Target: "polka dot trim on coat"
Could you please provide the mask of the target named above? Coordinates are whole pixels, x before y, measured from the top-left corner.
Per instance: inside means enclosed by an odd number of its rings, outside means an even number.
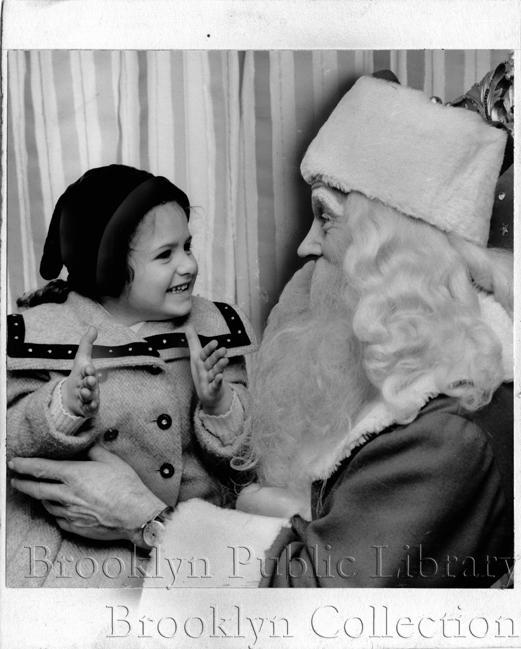
[[[76,354],[79,345],[55,344],[47,345],[25,342],[25,322],[22,314],[12,314],[7,317],[7,354],[12,358],[46,358],[71,360]],[[160,357],[159,349],[184,348],[188,347],[186,336],[180,333],[152,335],[146,338],[144,342],[135,342],[128,344],[115,346],[93,345],[92,354],[93,359],[118,358],[129,356],[147,356]],[[245,327],[239,315],[232,306],[219,302],[213,302],[225,321],[229,331],[224,334],[210,337],[199,334],[201,345],[204,346],[212,340],[216,340],[220,346],[228,348],[247,346],[251,344],[250,338],[245,331]]]

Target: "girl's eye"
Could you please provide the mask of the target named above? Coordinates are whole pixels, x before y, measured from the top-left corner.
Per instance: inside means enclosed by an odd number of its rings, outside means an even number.
[[[171,250],[169,249],[167,249],[165,250],[156,256],[156,259],[166,259],[170,258],[171,254]]]
[[[189,241],[187,241],[184,246],[184,251],[189,254],[191,254],[192,251],[191,246],[192,243],[191,240]]]

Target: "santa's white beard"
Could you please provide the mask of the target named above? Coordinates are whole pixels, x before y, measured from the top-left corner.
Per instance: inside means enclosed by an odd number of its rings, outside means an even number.
[[[328,447],[346,437],[357,414],[373,393],[362,366],[360,345],[352,331],[352,314],[355,298],[349,298],[339,269],[320,259],[313,269],[306,306],[302,304],[302,285],[299,286],[299,308],[295,309],[291,299],[291,283],[277,308],[276,326],[268,325],[257,359],[256,370],[251,384],[252,404],[250,425],[253,456],[257,459],[258,478],[263,485],[288,486],[297,490],[310,482],[316,460]]]

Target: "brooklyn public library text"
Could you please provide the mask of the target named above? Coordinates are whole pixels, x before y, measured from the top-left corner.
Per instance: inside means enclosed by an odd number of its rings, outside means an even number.
[[[148,557],[140,556],[135,548],[126,550],[119,548],[118,553],[104,558],[101,563],[93,556],[71,556],[59,553],[55,557],[45,545],[25,546],[28,555],[26,579],[45,578],[50,574],[66,583],[67,579],[78,577],[86,581],[102,574],[109,581],[125,576],[131,579],[141,580],[145,575],[150,580],[162,578],[167,580],[166,588],[175,587],[178,579],[198,580],[212,580],[215,567],[209,557],[171,557],[164,554],[161,548],[153,548]],[[405,586],[408,579],[424,579],[426,588],[430,579],[437,576],[445,577],[449,587],[451,579],[461,576],[471,579],[481,577],[498,578],[506,573],[512,574],[513,558],[493,555],[467,556],[448,555],[437,559],[428,555],[420,545],[402,545],[402,558],[393,575],[389,567],[388,557],[392,550],[389,545],[370,545],[367,549],[369,560],[361,563],[371,570],[370,578],[378,585],[378,580],[394,576],[403,578]],[[311,573],[323,580],[331,579],[331,586],[338,586],[338,578],[348,582],[358,575],[358,562],[355,556],[336,556],[331,545],[320,546],[315,544],[307,548],[307,561],[297,555],[287,564],[284,553],[281,557],[258,556],[251,547],[244,545],[227,546],[222,549],[219,563],[227,567],[226,576],[231,580],[239,582],[246,577],[248,566],[256,566],[260,576],[285,575],[291,578],[298,578]],[[286,551],[289,557],[293,555],[290,543]]]

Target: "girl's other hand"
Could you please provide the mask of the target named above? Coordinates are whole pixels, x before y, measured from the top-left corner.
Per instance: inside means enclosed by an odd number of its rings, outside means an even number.
[[[287,488],[283,487],[264,486],[254,483],[245,487],[239,494],[236,503],[236,509],[248,513],[274,517],[285,517],[289,518],[296,514],[307,520],[311,520],[310,499],[307,494],[303,493],[297,495]]]
[[[192,325],[187,325],[185,331],[190,351],[191,369],[195,388],[203,409],[207,414],[216,415],[224,414],[230,407],[232,399],[232,394],[230,386],[223,378],[223,371],[228,364],[227,353],[225,347],[219,347],[217,341],[212,340],[202,349],[197,333]]]
[[[99,386],[96,371],[92,361],[92,350],[93,344],[98,334],[96,327],[90,326],[80,341],[71,372],[62,385],[62,397],[63,405],[71,414],[88,418],[93,417],[99,409]]]

